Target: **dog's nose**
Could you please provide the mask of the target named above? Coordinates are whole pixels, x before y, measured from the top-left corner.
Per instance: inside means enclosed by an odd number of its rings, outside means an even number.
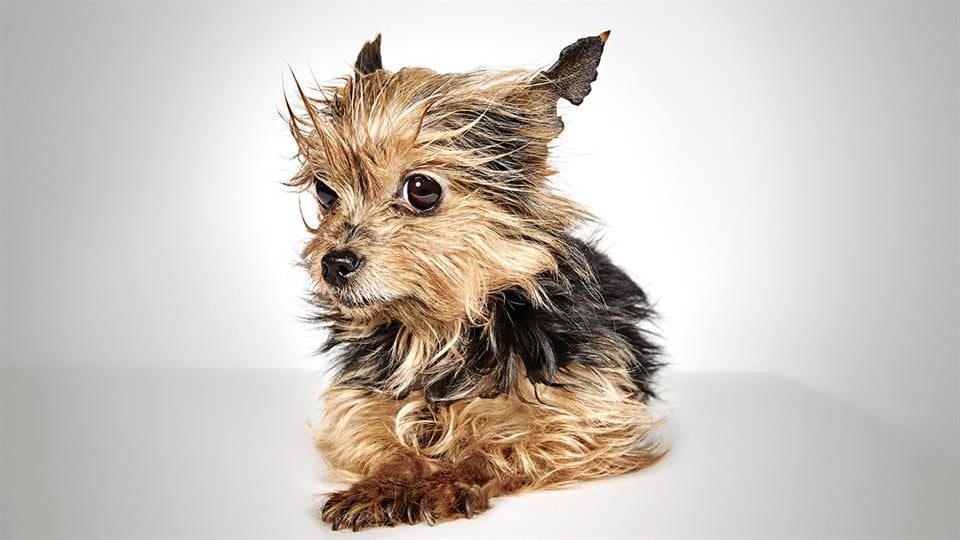
[[[325,281],[334,287],[339,288],[343,287],[346,283],[348,278],[358,269],[362,261],[354,252],[347,250],[341,251],[332,251],[325,254],[321,261],[323,277]]]

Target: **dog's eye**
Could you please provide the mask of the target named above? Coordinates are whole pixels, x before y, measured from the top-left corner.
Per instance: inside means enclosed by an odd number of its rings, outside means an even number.
[[[439,182],[427,175],[422,173],[414,173],[409,175],[405,178],[402,190],[403,198],[414,208],[422,212],[428,211],[434,209],[438,204],[441,198],[443,190]]]
[[[315,177],[315,188],[319,203],[324,209],[329,210],[334,204],[338,197],[335,191],[334,191],[318,177]]]

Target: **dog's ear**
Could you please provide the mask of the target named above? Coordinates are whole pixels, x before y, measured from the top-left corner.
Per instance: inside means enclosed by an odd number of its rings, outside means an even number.
[[[605,43],[609,35],[609,30],[598,35],[579,39],[562,50],[557,61],[549,68],[541,72],[537,78],[539,82],[544,83],[558,98],[563,98],[575,105],[579,105],[591,90],[591,83],[597,79],[597,68],[599,64]]]
[[[381,35],[378,33],[374,40],[366,42],[363,46],[357,57],[355,64],[355,69],[358,74],[365,75],[372,73],[383,68],[380,49],[381,41]]]

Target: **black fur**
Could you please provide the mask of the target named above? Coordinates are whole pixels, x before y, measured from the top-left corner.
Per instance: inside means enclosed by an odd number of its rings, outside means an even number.
[[[372,42],[366,42],[359,53],[355,63],[355,69],[358,74],[365,75],[372,73],[378,70],[383,69],[381,55],[381,36],[379,33]]]
[[[475,327],[468,331],[462,353],[464,360],[459,369],[425,376],[416,388],[408,388],[399,398],[414,390],[422,389],[429,402],[448,402],[473,396],[492,397],[509,393],[520,384],[559,386],[555,376],[574,364],[606,368],[613,360],[598,352],[617,347],[627,351],[630,375],[637,389],[637,398],[645,400],[653,396],[652,377],[663,364],[658,358],[659,349],[644,326],[655,314],[642,289],[595,247],[574,238],[568,238],[571,255],[560,260],[560,273],[539,275],[540,284],[549,299],[549,305],[535,305],[523,290],[513,287],[490,298],[494,324],[490,329]],[[380,390],[400,361],[391,353],[400,325],[391,323],[382,325],[368,338],[358,341],[347,341],[334,328],[324,350],[338,349],[339,380],[345,384]],[[322,321],[330,318],[328,314],[317,317]],[[371,375],[370,365],[377,366]]]
[[[549,82],[558,96],[565,99],[575,105],[580,105],[584,99],[591,91],[591,83],[597,79],[597,70],[603,51],[607,33],[599,35],[580,39],[563,49],[556,63],[548,69],[541,73],[542,78]]]

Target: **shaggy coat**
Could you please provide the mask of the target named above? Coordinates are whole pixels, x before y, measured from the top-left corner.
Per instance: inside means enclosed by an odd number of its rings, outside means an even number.
[[[318,196],[320,220],[301,255],[315,286],[316,320],[331,330],[325,348],[334,363],[334,380],[324,396],[325,417],[315,431],[318,447],[333,470],[355,484],[326,498],[319,515],[335,527],[359,528],[471,516],[487,508],[491,496],[633,471],[656,462],[666,450],[653,434],[659,422],[649,408],[659,351],[644,325],[654,314],[642,289],[593,245],[576,238],[573,232],[592,219],[585,211],[550,187],[549,145],[564,129],[556,110],[559,98],[578,105],[590,90],[607,36],[607,32],[572,43],[549,70],[440,74],[418,67],[389,72],[382,68],[379,36],[360,50],[354,74],[310,96],[296,83],[304,111],[297,115],[288,103],[290,125],[303,167],[290,184]],[[347,253],[350,267],[332,279],[330,256]],[[420,198],[409,196],[411,178],[432,189]]]

